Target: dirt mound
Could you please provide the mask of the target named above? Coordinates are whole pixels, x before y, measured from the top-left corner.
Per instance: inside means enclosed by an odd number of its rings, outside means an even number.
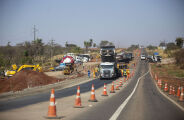
[[[48,76],[41,72],[41,73],[33,71],[28,70],[24,70],[24,71],[19,72],[15,74],[16,75],[8,79],[6,77],[4,80],[0,80],[0,93],[11,91],[20,91],[26,88],[38,86],[46,85],[58,82],[58,81],[62,81],[62,79],[58,79]]]

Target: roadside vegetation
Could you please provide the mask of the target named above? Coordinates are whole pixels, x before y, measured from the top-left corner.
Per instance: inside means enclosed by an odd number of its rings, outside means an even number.
[[[152,63],[151,66],[152,70],[158,77],[159,78],[167,81],[168,82],[172,82],[172,84],[179,85],[184,85],[184,59],[183,54],[184,56],[184,50],[183,45],[184,39],[182,38],[176,38],[175,42],[171,42],[166,44],[166,43],[161,42],[158,48],[154,49],[147,48],[148,53],[152,55],[154,52],[158,52],[161,57],[162,55],[162,62],[160,63]],[[164,45],[165,47],[165,49],[161,49],[163,48]]]
[[[19,65],[28,64],[38,64],[44,68],[48,68],[51,67],[56,66],[59,64],[55,61],[59,60],[58,61],[62,59],[62,58],[66,53],[70,53],[81,54],[87,53],[91,54],[94,59],[99,58],[99,48],[101,45],[112,44],[114,44],[113,43],[106,40],[102,40],[98,46],[96,43],[94,43],[93,39],[89,39],[88,41],[84,41],[84,48],[82,48],[78,46],[75,44],[73,44],[66,42],[65,45],[61,45],[54,42],[54,40],[49,41],[51,42],[46,43],[45,44],[41,38],[38,38],[38,39],[31,41],[26,41],[22,43],[19,43],[15,45],[11,45],[11,42],[8,42],[7,45],[3,46],[0,46],[0,73],[1,73],[5,70],[10,69],[11,65],[15,64]]]

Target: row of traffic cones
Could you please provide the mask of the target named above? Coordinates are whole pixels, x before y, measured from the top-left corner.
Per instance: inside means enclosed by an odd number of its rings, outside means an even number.
[[[59,116],[57,116],[56,111],[55,93],[54,89],[52,89],[51,92],[50,101],[48,109],[48,113],[46,117],[44,118],[51,119],[61,119],[61,117]],[[77,89],[77,93],[76,95],[74,107],[76,108],[80,108],[84,107],[82,105],[80,94],[80,86],[78,86]],[[118,84],[118,80],[116,86],[116,87],[115,89],[114,82],[112,82],[112,84],[111,88],[110,93],[115,93],[115,90],[121,90],[118,88],[123,86],[123,80],[122,78]],[[92,102],[96,102],[98,101],[95,96],[95,93],[94,84],[92,84],[91,93],[90,99],[88,101]],[[106,83],[104,83],[104,89],[102,95],[103,96],[108,96],[107,92]],[[132,77],[127,78],[124,77],[124,82],[128,81],[129,78],[130,78]]]
[[[169,87],[167,83],[164,84],[164,90],[163,88],[164,92],[169,92],[169,95],[172,95],[178,97],[178,101],[179,101],[183,102],[184,100],[184,91],[183,87],[179,86],[177,90],[177,92],[176,94],[175,87],[171,85]],[[158,78],[155,74],[155,78],[157,81],[157,85],[161,90],[162,88],[162,81],[163,80],[159,79]]]
[[[76,100],[75,98],[75,103],[74,107],[77,108],[78,108],[82,107],[80,93],[80,86],[78,86],[77,91]],[[92,84],[91,93],[90,99],[87,101],[92,102],[98,102],[98,101],[95,96],[95,91],[94,84]],[[110,93],[115,93],[115,90],[121,90],[119,88],[120,86],[121,88],[123,84],[123,80],[120,80],[119,84],[116,84],[116,89],[115,89],[114,84],[114,82],[112,82],[112,84],[111,88]],[[108,96],[107,91],[106,83],[104,83],[104,89],[102,95],[103,96]]]

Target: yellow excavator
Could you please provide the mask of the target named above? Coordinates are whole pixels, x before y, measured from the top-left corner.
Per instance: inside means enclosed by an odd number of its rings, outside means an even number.
[[[22,70],[31,70],[35,71],[42,72],[42,67],[39,66],[39,64],[35,65],[22,65],[18,68],[16,64],[13,64],[12,66],[12,70],[8,70],[5,72],[5,76],[11,77],[12,76],[16,74],[16,73],[21,71]]]

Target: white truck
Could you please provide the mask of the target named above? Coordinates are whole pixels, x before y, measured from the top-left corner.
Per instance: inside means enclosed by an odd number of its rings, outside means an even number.
[[[107,45],[105,46],[101,46],[100,53],[101,57],[100,72],[100,79],[113,79],[117,77],[118,77],[119,73],[117,66],[116,58],[116,54],[115,47],[114,45]]]
[[[113,79],[117,77],[117,66],[116,68],[117,65],[113,62],[102,62],[100,65],[100,79]]]

